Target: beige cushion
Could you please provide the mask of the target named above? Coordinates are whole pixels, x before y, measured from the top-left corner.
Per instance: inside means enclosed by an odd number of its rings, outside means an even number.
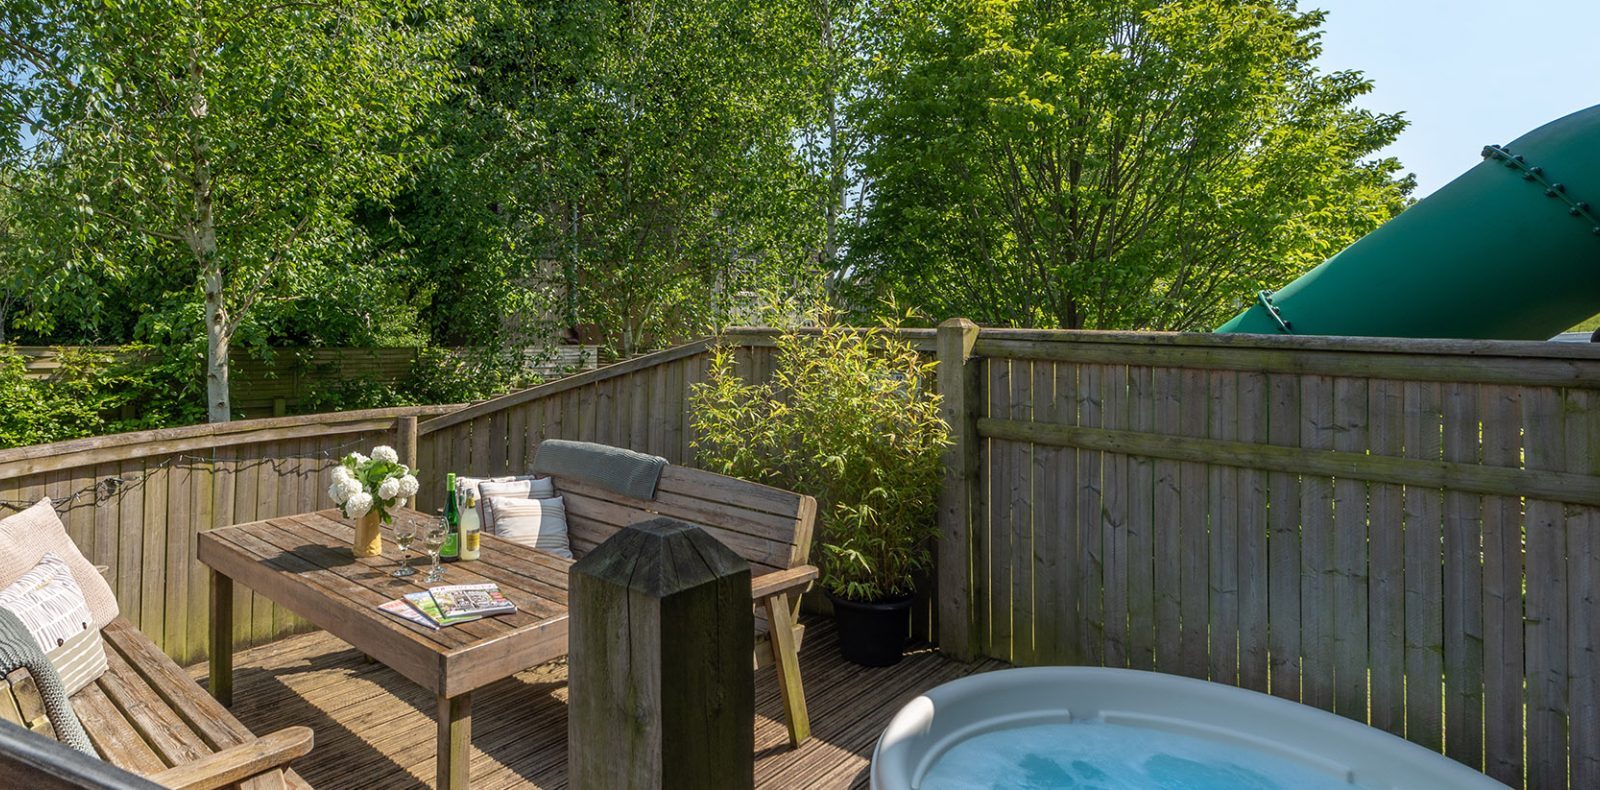
[[[500,497],[493,500],[500,538],[565,558],[574,559],[570,547],[564,502],[560,497],[541,499],[521,499]]]
[[[484,481],[478,485],[480,517],[483,531],[488,534],[496,534],[495,525],[495,515],[492,503],[495,498],[530,499],[543,499],[555,497],[556,493],[552,479],[548,477],[528,477],[509,481]]]
[[[95,627],[83,594],[66,562],[53,553],[46,553],[40,563],[0,592],[0,606],[13,611],[38,642],[58,673],[68,696],[99,678],[108,666],[99,628]]]
[[[120,615],[117,602],[109,585],[68,536],[64,526],[55,512],[51,500],[47,497],[22,512],[0,520],[0,586],[9,585],[36,566],[46,553],[54,553],[65,562],[85,598],[96,628],[102,628]]]

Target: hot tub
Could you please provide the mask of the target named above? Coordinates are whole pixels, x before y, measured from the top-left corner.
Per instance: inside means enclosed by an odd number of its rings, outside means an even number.
[[[1188,678],[1138,670],[1079,667],[1042,667],[1004,670],[967,677],[934,688],[901,708],[880,737],[872,758],[871,783],[875,790],[924,790],[1081,787],[1122,788],[1149,787],[1221,788],[1257,790],[1350,787],[1435,789],[1505,788],[1489,777],[1441,755],[1384,732],[1334,714],[1253,691]]]

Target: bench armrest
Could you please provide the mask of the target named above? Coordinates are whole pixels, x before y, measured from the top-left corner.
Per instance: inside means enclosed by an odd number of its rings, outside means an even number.
[[[764,599],[793,592],[802,592],[810,586],[812,582],[818,578],[819,572],[815,566],[804,565],[789,569],[766,574],[752,579],[752,597],[754,601],[759,602]]]
[[[308,727],[292,726],[277,731],[251,742],[227,748],[188,764],[174,767],[148,777],[151,781],[173,790],[211,790],[235,784],[271,770],[286,766],[289,762],[308,753],[312,749],[313,733]]]

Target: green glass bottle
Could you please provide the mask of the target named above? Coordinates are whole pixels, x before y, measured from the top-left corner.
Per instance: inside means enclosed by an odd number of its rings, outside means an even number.
[[[460,514],[455,473],[448,473],[446,483],[446,492],[444,510],[444,517],[446,524],[446,535],[440,550],[440,557],[442,562],[453,562],[459,560],[460,538]]]

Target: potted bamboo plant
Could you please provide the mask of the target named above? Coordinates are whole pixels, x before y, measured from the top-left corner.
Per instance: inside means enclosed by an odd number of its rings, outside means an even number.
[[[787,328],[777,340],[772,379],[761,383],[745,382],[735,371],[733,349],[713,349],[706,383],[696,385],[692,397],[700,463],[708,469],[813,495],[818,499],[821,583],[834,608],[842,651],[847,659],[867,666],[884,666],[899,662],[908,635],[915,578],[930,566],[939,486],[942,478],[941,451],[948,441],[948,430],[939,413],[939,396],[932,390],[934,364],[886,327],[862,330],[840,326],[827,311],[815,311],[806,325]]]

